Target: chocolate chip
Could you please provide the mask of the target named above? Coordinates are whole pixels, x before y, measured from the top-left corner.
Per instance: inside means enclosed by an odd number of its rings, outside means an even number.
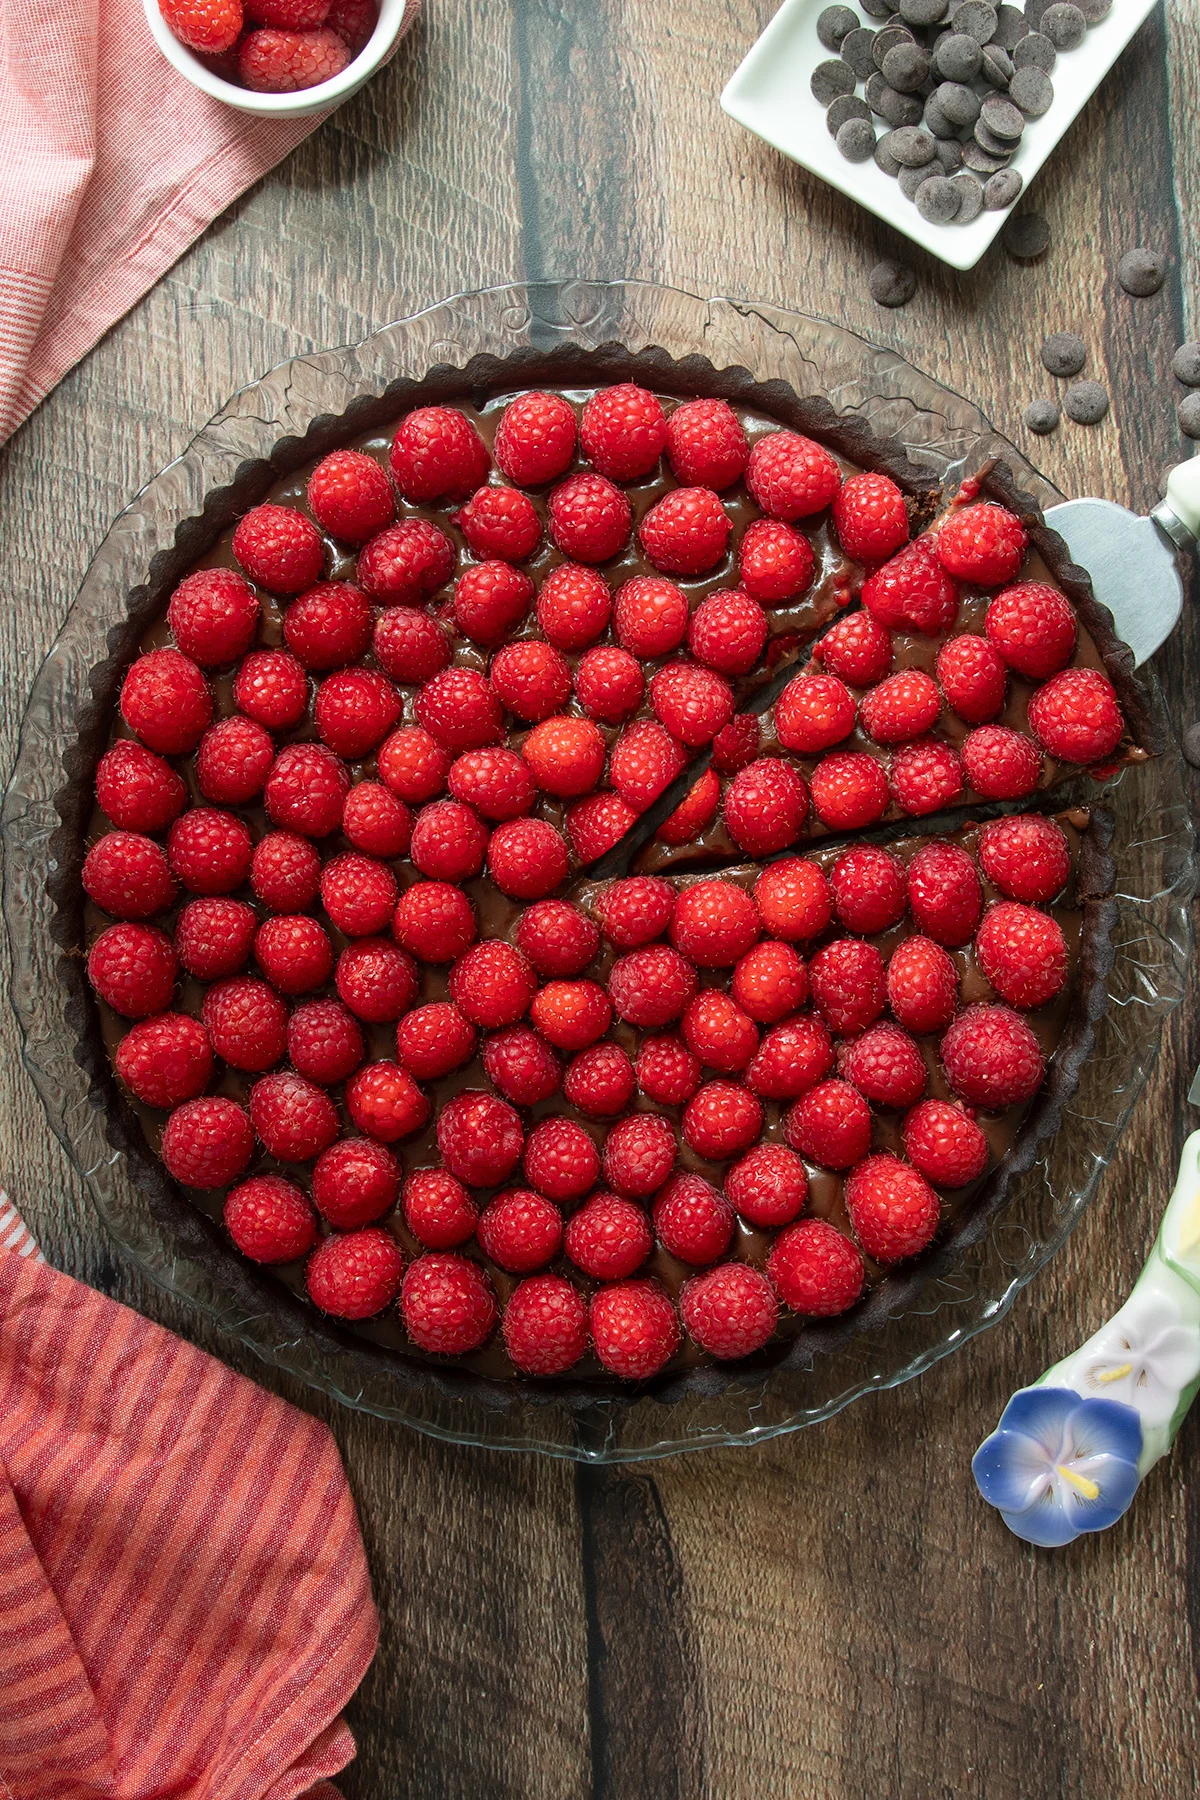
[[[934,48],[933,57],[934,67],[943,80],[964,83],[972,81],[981,68],[983,55],[982,48],[974,38],[965,33],[952,31],[940,39]]]
[[[963,162],[963,147],[956,137],[939,138],[936,150],[937,159],[945,173],[952,175],[961,170]]]
[[[1063,398],[1063,407],[1069,418],[1078,423],[1091,425],[1099,422],[1109,410],[1109,396],[1104,386],[1096,381],[1083,381],[1068,387]]]
[[[922,122],[927,129],[939,139],[938,153],[940,157],[942,142],[956,140],[957,127],[947,117],[939,101],[936,90],[926,98]]]
[[[1200,723],[1194,723],[1184,730],[1181,742],[1184,756],[1193,767],[1200,767]]]
[[[1057,51],[1049,39],[1039,32],[1031,32],[1013,49],[1012,58],[1016,72],[1031,67],[1039,69],[1048,74],[1053,71],[1057,58]]]
[[[885,55],[882,66],[882,72],[886,81],[899,92],[908,94],[915,93],[925,81],[929,73],[930,63],[928,52],[915,44],[900,44],[895,46]]]
[[[1039,32],[1041,28],[1041,21],[1046,11],[1053,0],[1026,0],[1025,11],[1026,22],[1032,32]]]
[[[1049,77],[1041,68],[1027,67],[1014,72],[1008,88],[1009,97],[1025,116],[1036,118],[1043,116],[1048,110],[1054,99],[1054,87]]]
[[[869,160],[873,154],[876,142],[875,128],[869,120],[858,117],[847,120],[839,129],[835,141],[840,154],[851,163],[860,163]]]
[[[1113,0],[1075,0],[1075,3],[1083,14],[1086,22],[1089,26],[1097,23],[1107,16],[1111,9]]]
[[[910,268],[892,259],[883,259],[872,267],[867,278],[871,296],[879,305],[892,308],[904,305],[912,298],[916,288],[916,276]]]
[[[841,49],[845,37],[859,26],[860,22],[857,14],[846,5],[832,5],[825,8],[818,16],[816,27],[818,37],[824,48],[836,53]]]
[[[948,0],[900,0],[899,9],[902,18],[911,25],[922,27],[928,27],[937,23],[944,17],[947,10]]]
[[[1036,399],[1029,404],[1023,416],[1026,427],[1039,435],[1045,435],[1055,430],[1061,420],[1060,407],[1051,399]]]
[[[1166,261],[1157,252],[1143,247],[1138,247],[1125,254],[1118,264],[1117,273],[1120,284],[1129,294],[1139,297],[1147,297],[1159,291],[1165,279]]]
[[[891,153],[888,141],[893,133],[889,132],[878,138],[873,155],[876,165],[886,174],[894,178],[898,177],[901,165]]]
[[[1172,369],[1176,379],[1188,386],[1200,386],[1200,342],[1190,340],[1177,350],[1172,361]]]
[[[961,225],[968,224],[978,217],[983,208],[983,187],[975,174],[965,169],[951,177],[954,184],[960,190],[960,205],[957,222]]]
[[[915,126],[904,126],[889,133],[891,153],[903,167],[918,168],[925,166],[935,156],[935,142],[932,135]]]
[[[826,111],[826,123],[831,136],[835,137],[843,124],[853,119],[871,119],[871,112],[865,101],[856,95],[838,97]]]
[[[1013,256],[1025,260],[1031,260],[1043,254],[1050,242],[1049,228],[1043,216],[1034,211],[1012,216],[1005,226],[1002,234],[1005,246]]]
[[[886,20],[892,10],[889,0],[859,0],[863,11],[870,16],[880,20]]]
[[[981,121],[996,138],[1007,144],[1012,144],[1019,140],[1024,130],[1024,117],[1020,109],[1003,95],[993,94],[984,99],[981,111]]]
[[[855,75],[850,66],[839,58],[822,62],[815,67],[810,78],[810,85],[813,96],[823,106],[827,106],[836,98],[852,93],[856,85]]]
[[[873,58],[876,68],[882,70],[884,58],[890,50],[902,44],[915,42],[910,31],[904,26],[892,26],[888,25],[876,33],[872,47]]]
[[[997,11],[985,0],[965,0],[952,11],[950,22],[954,31],[970,35],[982,46],[990,42],[995,32],[997,24]]]
[[[1014,152],[1016,145],[995,135],[981,117],[976,123],[973,134],[976,142],[989,154],[1002,157],[1007,161]]]
[[[1006,51],[996,45],[984,46],[981,73],[985,81],[991,86],[1000,90],[1006,90],[1013,73],[1013,65]]]
[[[923,102],[917,94],[902,94],[890,87],[880,74],[879,79],[880,85],[872,97],[868,83],[868,94],[873,109],[892,128],[915,126],[920,122],[923,112]]]
[[[1013,204],[1023,189],[1023,177],[1018,171],[1010,169],[1001,169],[991,175],[984,185],[983,194],[985,207],[989,210],[1003,210]]]
[[[981,102],[974,90],[960,82],[944,82],[934,93],[942,112],[957,128],[973,126],[980,116]]]
[[[1057,0],[1042,15],[1039,28],[1050,40],[1057,50],[1066,51],[1076,48],[1083,40],[1087,29],[1087,22],[1082,11],[1068,0]]]
[[[1177,412],[1178,422],[1185,435],[1192,439],[1200,438],[1200,393],[1189,393],[1178,403]]]
[[[997,26],[992,38],[992,42],[1011,53],[1017,44],[1030,30],[1023,12],[1017,6],[1002,4],[997,9]]]
[[[963,147],[964,163],[967,168],[980,174],[989,176],[1003,170],[1008,159],[1006,155],[998,157],[986,151],[972,138],[965,142]]]
[[[943,175],[936,175],[925,180],[917,190],[915,200],[918,211],[927,222],[938,224],[949,224],[957,217],[961,202],[960,192],[952,180]]]
[[[1086,347],[1081,337],[1071,332],[1058,332],[1047,337],[1041,348],[1041,360],[1048,372],[1057,377],[1069,377],[1078,373],[1085,365],[1087,354]]]
[[[928,167],[911,168],[902,166],[898,178],[898,183],[901,191],[908,200],[915,202],[917,192],[921,185],[930,178]]]
[[[877,33],[867,28],[857,28],[848,33],[841,46],[841,58],[850,66],[859,80],[866,81],[875,68],[873,48]]]

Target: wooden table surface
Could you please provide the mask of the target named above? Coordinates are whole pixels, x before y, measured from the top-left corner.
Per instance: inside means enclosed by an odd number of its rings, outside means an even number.
[[[998,1327],[903,1389],[861,1401],[828,1424],[754,1450],[706,1452],[622,1471],[444,1446],[322,1401],[239,1353],[115,1258],[79,1179],[54,1141],[19,1061],[12,1015],[0,1017],[0,1173],[54,1262],[213,1350],[329,1420],[361,1511],[382,1622],[381,1650],[350,1712],[361,1753],[343,1781],[348,1800],[620,1800],[931,1796],[1193,1795],[1200,1738],[1193,1702],[1200,1659],[1200,1479],[1195,1421],[1116,1529],[1055,1555],[1021,1546],[973,1495],[968,1457],[1013,1390],[1091,1333],[1123,1297],[1150,1244],[1183,1137],[1199,1120],[1184,1098],[1200,1053],[1194,998],[1174,1015],[1158,1066],[1093,1206],[1068,1245]],[[109,521],[236,388],[301,350],[348,342],[447,293],[512,278],[626,274],[817,311],[879,339],[973,398],[1066,490],[1151,505],[1163,470],[1184,454],[1168,363],[1177,344],[1196,333],[1200,181],[1195,0],[1155,13],[1054,156],[1031,195],[1054,234],[1042,262],[1025,266],[995,248],[973,273],[956,277],[723,117],[719,89],[775,8],[763,0],[429,0],[425,19],[391,66],[230,211],[56,391],[0,455],[0,775],[10,772],[26,691]],[[1053,387],[1037,359],[1042,337],[1059,328],[1080,331],[1114,402],[1103,424],[1032,440],[1020,422],[1027,401]],[[1200,649],[1191,613],[1157,665],[1180,729],[1200,712],[1184,676]],[[1171,274],[1157,297],[1133,301],[1116,286],[1115,261],[1136,243],[1164,250]],[[870,301],[866,272],[881,254],[903,254],[920,276],[912,304],[887,312]]]

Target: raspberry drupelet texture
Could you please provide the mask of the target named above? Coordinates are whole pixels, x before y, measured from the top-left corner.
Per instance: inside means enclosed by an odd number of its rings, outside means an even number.
[[[227,1195],[223,1211],[224,1223],[238,1249],[254,1261],[266,1264],[294,1262],[306,1255],[316,1241],[316,1219],[309,1201],[299,1187],[277,1175],[259,1175],[241,1184]]]
[[[669,1296],[657,1281],[650,1280],[616,1281],[601,1288],[593,1295],[590,1305],[589,1324],[596,1356],[604,1368],[626,1381],[645,1381],[660,1371],[674,1355],[682,1338],[678,1318]]]
[[[330,535],[354,546],[361,545],[391,524],[395,514],[395,498],[387,473],[372,457],[347,449],[332,451],[318,463],[307,483],[308,504],[317,524]]]
[[[286,596],[298,594],[320,579],[324,565],[325,549],[320,533],[311,520],[293,508],[267,503],[254,508],[243,517],[234,532],[232,542],[233,553],[241,567],[252,581],[274,593]]]
[[[478,1264],[466,1258],[434,1251],[414,1259],[403,1276],[399,1304],[406,1332],[413,1343],[429,1353],[450,1356],[464,1356],[483,1346],[495,1327],[499,1311],[490,1281]]]
[[[233,570],[209,569],[194,571],[173,592],[166,615],[178,649],[204,668],[216,668],[233,662],[250,650],[260,622],[260,604],[250,584]]]
[[[400,1192],[400,1164],[385,1146],[365,1138],[344,1138],[327,1147],[317,1158],[312,1175],[312,1198],[321,1215],[338,1229],[346,1230],[374,1223],[394,1207]]]
[[[289,606],[284,621],[284,637],[288,648],[306,670],[325,671],[343,667],[359,659],[372,641],[373,618],[367,599],[358,588],[344,582],[323,582],[309,589]]]
[[[162,1011],[169,1005],[174,992],[179,963],[176,948],[162,930],[142,923],[127,922],[110,925],[94,941],[87,958],[87,976],[94,990],[112,1009],[126,1018],[143,1018]]]
[[[457,561],[454,546],[446,534],[430,521],[410,517],[384,529],[366,543],[358,557],[356,573],[360,588],[372,599],[388,607],[399,605],[417,607],[450,581]]]
[[[325,1239],[311,1256],[306,1273],[308,1293],[319,1309],[337,1318],[354,1320],[372,1317],[383,1311],[399,1291],[404,1267],[402,1254],[394,1239],[385,1229],[372,1226]]]

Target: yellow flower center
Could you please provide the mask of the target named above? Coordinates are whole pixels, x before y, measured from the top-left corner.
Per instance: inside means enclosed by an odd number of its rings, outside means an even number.
[[[1097,1380],[1103,1383],[1109,1383],[1121,1379],[1131,1373],[1133,1364],[1127,1362],[1110,1370],[1097,1372]]]
[[[1063,1479],[1086,1499],[1090,1501],[1096,1500],[1100,1493],[1099,1486],[1089,1478],[1079,1473],[1067,1465],[1059,1464],[1056,1471]]]

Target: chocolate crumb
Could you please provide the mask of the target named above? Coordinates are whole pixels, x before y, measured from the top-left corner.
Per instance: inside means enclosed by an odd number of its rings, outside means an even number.
[[[1055,430],[1059,424],[1061,415],[1059,406],[1052,399],[1036,399],[1028,405],[1023,416],[1026,427],[1039,435],[1045,435]]]
[[[859,26],[859,16],[846,5],[830,5],[819,14],[816,27],[819,40],[825,48],[835,53],[840,51],[847,35]]]
[[[1012,217],[1004,227],[1002,235],[1005,246],[1012,255],[1022,260],[1032,260],[1043,254],[1050,243],[1049,228],[1043,216],[1035,212],[1027,212]]]
[[[1087,355],[1086,347],[1081,337],[1071,332],[1058,332],[1047,337],[1041,348],[1041,360],[1048,372],[1057,377],[1069,377],[1078,373],[1084,366]]]
[[[892,259],[883,259],[872,267],[869,273],[868,284],[871,296],[879,305],[892,308],[904,305],[912,298],[916,288],[916,276],[910,268]]]
[[[1195,387],[1200,386],[1200,342],[1190,341],[1181,346],[1176,352],[1172,361],[1172,370],[1177,380],[1188,386]]]
[[[1125,254],[1118,264],[1117,273],[1120,284],[1126,292],[1137,297],[1147,297],[1159,291],[1165,279],[1166,269],[1165,259],[1155,251],[1139,246]]]
[[[1090,425],[1098,423],[1109,410],[1109,396],[1104,386],[1096,381],[1085,381],[1074,384],[1067,389],[1063,399],[1063,407],[1069,418],[1078,423]]]
[[[1177,414],[1179,425],[1184,434],[1192,439],[1200,438],[1200,392],[1194,392],[1187,395],[1178,403]]]

